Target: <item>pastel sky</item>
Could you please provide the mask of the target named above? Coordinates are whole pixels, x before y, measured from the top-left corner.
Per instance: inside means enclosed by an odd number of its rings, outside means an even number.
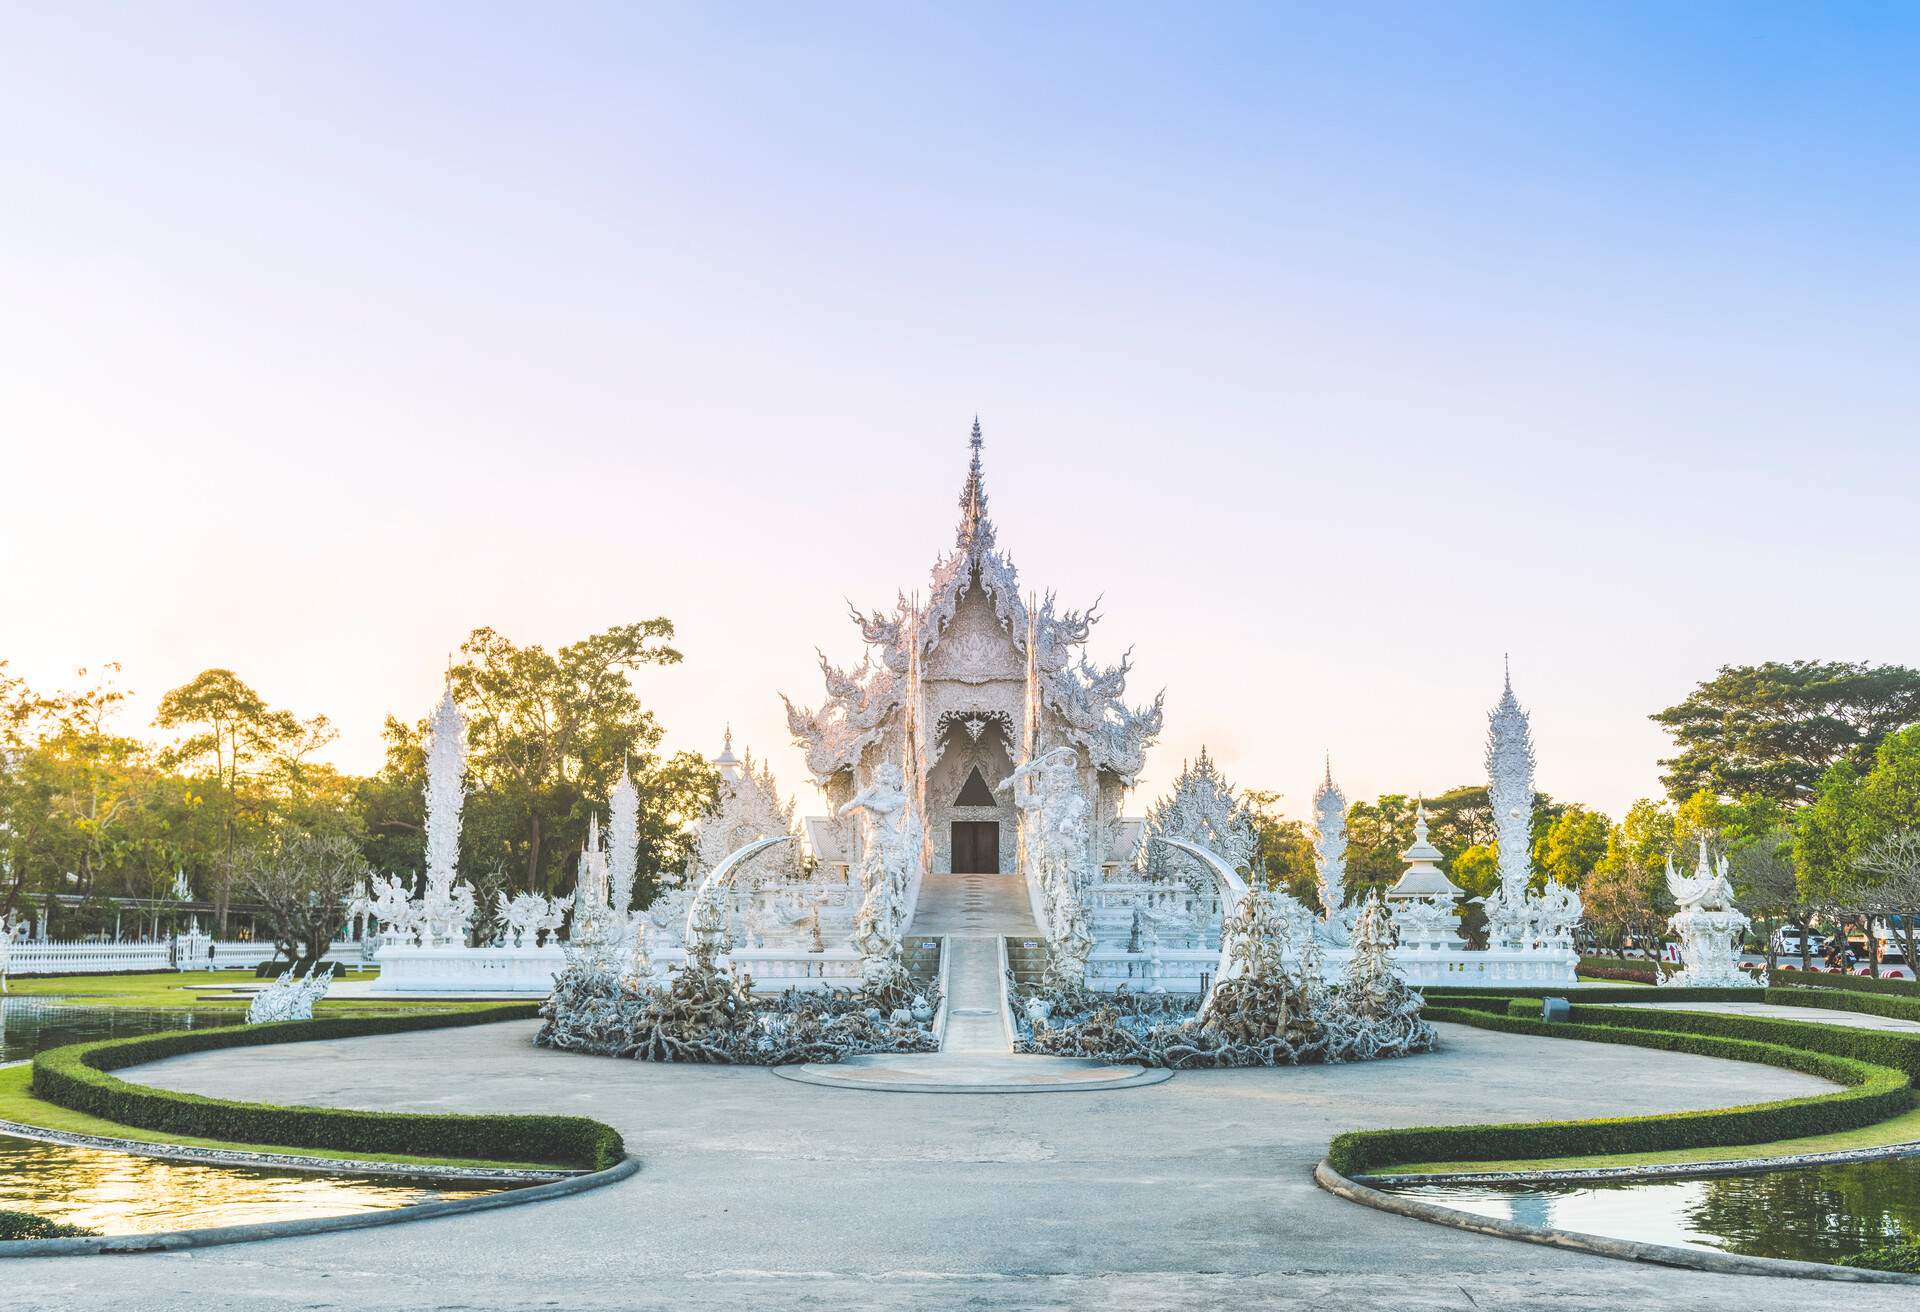
[[[1920,7],[1749,3],[1176,6],[0,4],[0,654],[39,685],[118,659],[141,732],[159,694],[211,665],[232,666],[275,703],[336,720],[342,767],[373,769],[385,713],[424,714],[448,652],[477,624],[553,645],[631,618],[670,616],[687,662],[638,678],[676,745],[714,752],[726,721],[813,807],[775,692],[817,702],[816,644],[840,662],[858,657],[844,602],[885,605],[950,546],[971,418],[982,415],[992,512],[1027,584],[1105,606],[1094,654],[1136,649],[1135,692],[1167,688],[1167,731],[1142,787],[1151,795],[1205,741],[1238,783],[1277,790],[1302,815],[1326,748],[1350,794],[1441,789],[1474,779],[1505,650],[1535,727],[1543,789],[1614,812],[1656,788],[1663,739],[1646,717],[1722,664],[1803,657],[1920,663],[1916,314],[1920,299]]]

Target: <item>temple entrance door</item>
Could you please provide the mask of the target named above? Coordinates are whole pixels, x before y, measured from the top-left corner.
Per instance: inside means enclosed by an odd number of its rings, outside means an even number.
[[[991,821],[954,821],[951,827],[952,873],[961,874],[980,873],[999,874],[999,823]]]

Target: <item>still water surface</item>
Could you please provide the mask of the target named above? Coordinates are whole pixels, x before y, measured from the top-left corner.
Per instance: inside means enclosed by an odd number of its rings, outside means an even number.
[[[0,1002],[0,1063],[20,1060],[49,1049],[78,1042],[239,1023],[245,1018],[243,1010],[149,1010],[68,1004],[40,998],[7,998]]]
[[[1478,1215],[1617,1238],[1778,1258],[1828,1262],[1920,1233],[1920,1156],[1881,1161],[1809,1167],[1742,1175],[1654,1181],[1599,1182],[1519,1188],[1452,1186],[1411,1186],[1389,1190]]]
[[[0,1210],[26,1211],[58,1221],[86,1226],[107,1234],[143,1233],[361,1213],[438,1199],[460,1198],[499,1191],[497,1186],[468,1189],[440,1188],[415,1182],[301,1174],[182,1164],[122,1154],[39,1143],[0,1136]]]
[[[361,1213],[429,1201],[498,1192],[500,1187],[448,1188],[398,1179],[322,1175],[187,1164],[0,1136],[0,1210],[24,1211],[109,1234],[143,1233]],[[53,1047],[90,1040],[239,1023],[244,1013],[141,1010],[60,1004],[37,999],[12,998],[0,1003],[0,1061],[17,1061]]]

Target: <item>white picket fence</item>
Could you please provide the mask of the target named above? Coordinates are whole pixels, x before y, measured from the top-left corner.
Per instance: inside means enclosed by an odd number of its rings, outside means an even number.
[[[191,964],[178,961],[171,942],[118,943],[17,941],[11,945],[8,972],[14,976],[93,974],[166,970]],[[230,941],[210,943],[211,963],[200,968],[227,969],[250,968],[274,956],[272,943]],[[360,943],[335,943],[323,959],[348,966],[364,966]]]

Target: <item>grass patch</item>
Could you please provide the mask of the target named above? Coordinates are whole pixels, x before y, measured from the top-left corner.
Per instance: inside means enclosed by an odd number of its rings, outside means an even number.
[[[1343,1133],[1329,1144],[1328,1160],[1340,1173],[1374,1172],[1418,1162],[1498,1162],[1519,1160],[1524,1149],[1535,1149],[1541,1159],[1616,1157],[1641,1162],[1654,1154],[1703,1148],[1742,1149],[1750,1145],[1867,1129],[1910,1112],[1914,1106],[1912,1074],[1920,1068],[1920,1039],[1824,1025],[1683,1012],[1647,1012],[1577,1005],[1569,1022],[1549,1024],[1504,1012],[1508,999],[1450,999],[1485,1007],[1429,1005],[1428,1018],[1512,1033],[1619,1044],[1764,1063],[1811,1074],[1844,1086],[1834,1093],[1723,1108],[1635,1116],[1521,1123],[1413,1127]],[[1513,1009],[1524,1012],[1532,1003],[1514,1000]]]
[[[32,1060],[32,1091],[38,1098],[124,1125],[135,1125],[170,1136],[189,1135],[242,1143],[283,1144],[358,1154],[390,1153],[421,1157],[475,1157],[490,1160],[526,1159],[598,1170],[617,1164],[626,1152],[614,1128],[586,1117],[539,1114],[421,1114],[237,1101],[175,1092],[119,1080],[111,1072],[174,1056],[231,1048],[399,1033],[527,1018],[537,1015],[537,1004],[495,1004],[482,1011],[362,1017],[320,1017],[312,1020],[194,1030],[77,1044],[40,1053]]]
[[[516,1169],[551,1169],[550,1163],[414,1156],[371,1152],[351,1152],[273,1144],[244,1143],[185,1135],[166,1134],[122,1124],[34,1097],[31,1090],[32,1068],[30,1062],[0,1069],[0,1118],[44,1129],[152,1143],[255,1152],[276,1153],[339,1160],[373,1161],[418,1166],[505,1167]]]
[[[1703,1147],[1659,1153],[1633,1153],[1575,1157],[1413,1163],[1382,1168],[1377,1174],[1537,1171],[1703,1163],[1740,1158],[1770,1158],[1878,1147],[1920,1141],[1920,1107],[1885,1121],[1851,1130],[1743,1146],[1732,1152],[1723,1147]]]
[[[254,985],[266,982],[256,978],[252,969],[199,972],[150,972],[142,974],[41,976],[11,979],[9,996],[88,1006],[154,1010],[209,1012],[245,1011],[250,998],[201,997],[199,990],[214,986]],[[423,1010],[446,1012],[477,1010],[499,1003],[385,998],[325,998],[316,1006],[316,1014],[388,1015]],[[341,977],[341,982],[369,981],[377,977],[374,972],[361,972]]]
[[[85,1227],[56,1222],[31,1213],[0,1209],[0,1241],[12,1241],[95,1236],[98,1231]]]

